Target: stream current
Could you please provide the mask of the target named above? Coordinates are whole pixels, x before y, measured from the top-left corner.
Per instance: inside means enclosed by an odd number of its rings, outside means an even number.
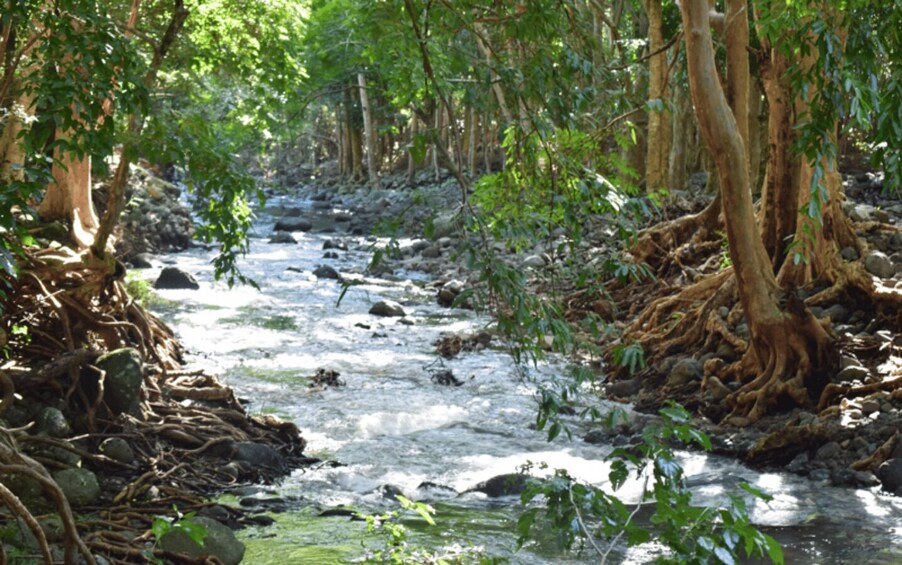
[[[516,498],[489,499],[479,493],[456,494],[494,476],[514,472],[526,462],[568,469],[573,476],[602,486],[607,480],[607,467],[602,460],[613,447],[588,444],[577,438],[584,429],[574,420],[574,437],[547,442],[545,433],[534,430],[537,384],[566,372],[563,363],[552,361],[531,368],[525,380],[503,348],[492,347],[443,362],[464,383],[458,387],[438,385],[430,377],[438,357],[432,344],[443,332],[471,332],[487,326],[490,320],[466,310],[441,308],[424,285],[430,278],[422,273],[397,273],[390,280],[369,278],[350,288],[338,306],[341,284],[311,275],[316,266],[327,263],[342,273],[362,273],[372,254],[351,239],[351,249],[333,260],[323,259],[323,243],[341,234],[295,233],[298,245],[267,243],[275,219],[262,213],[241,269],[259,284],[260,290],[214,284],[210,261],[216,252],[197,249],[160,258],[193,273],[201,283],[200,291],[158,290],[165,303],[153,308],[172,326],[189,353],[191,363],[219,375],[245,400],[251,413],[273,413],[295,423],[308,443],[306,454],[343,465],[322,465],[296,471],[276,486],[260,490],[256,497],[287,499],[295,510],[273,515],[276,525],[245,530],[239,534],[248,546],[245,564],[342,563],[361,557],[365,547],[378,548],[382,541],[365,535],[365,523],[342,517],[318,517],[322,510],[344,505],[371,514],[393,507],[393,488],[436,507],[437,527],[413,527],[411,543],[432,547],[480,545],[488,555],[505,556],[513,563],[597,563],[597,553],[567,554],[559,552],[552,541],[540,539],[516,552],[516,519],[523,509]],[[730,459],[684,451],[679,458],[691,479],[697,503],[715,503],[744,481],[775,496],[769,504],[752,502],[752,519],[783,544],[787,564],[902,564],[902,500],[871,490],[838,489],[785,473],[753,471]],[[403,304],[410,326],[395,318],[381,318],[367,314],[372,304],[384,298]],[[644,563],[660,554],[654,546],[617,550],[608,563]],[[338,371],[346,386],[312,391],[309,378],[319,367]],[[617,493],[625,501],[636,501],[642,486],[628,484]],[[309,202],[284,201],[281,205],[309,207]],[[145,271],[147,279],[156,278],[159,268]]]

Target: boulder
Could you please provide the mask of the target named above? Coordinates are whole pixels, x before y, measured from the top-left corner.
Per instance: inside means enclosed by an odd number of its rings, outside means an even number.
[[[275,470],[281,470],[287,468],[287,462],[284,456],[271,447],[263,443],[247,442],[236,442],[231,444],[231,458],[236,461],[240,461]]]
[[[448,213],[441,214],[433,219],[432,226],[432,238],[437,239],[453,235],[462,231],[463,225],[462,215],[456,211]]]
[[[312,223],[305,219],[292,217],[290,218],[283,218],[276,222],[274,226],[274,231],[295,232],[306,232],[312,230]]]
[[[339,257],[338,253],[330,250],[323,254],[323,259],[338,259]]]
[[[524,491],[527,485],[532,478],[528,475],[520,473],[510,473],[496,476],[484,481],[463,492],[480,492],[491,498],[518,495]]]
[[[151,254],[144,252],[135,255],[131,258],[129,262],[133,268],[140,269],[145,269],[153,267],[153,257]]]
[[[403,308],[399,303],[389,300],[381,300],[374,304],[368,312],[372,315],[387,317],[403,317],[407,315]]]
[[[322,249],[325,250],[336,249],[334,250],[348,251],[348,246],[346,242],[340,240],[328,239],[324,241]]]
[[[451,280],[444,284],[439,291],[437,298],[439,305],[446,307],[451,307],[455,299],[460,295],[463,290],[463,283],[458,280]]]
[[[100,487],[96,475],[92,472],[83,468],[69,468],[52,474],[54,480],[62,491],[70,505],[75,506],[83,506],[88,505],[95,501],[100,494]]]
[[[849,246],[844,248],[840,251],[840,254],[843,259],[847,261],[854,261],[859,260],[860,256],[857,250],[853,246]]]
[[[870,371],[865,367],[858,365],[849,365],[838,372],[835,378],[835,382],[840,382],[863,381],[870,375]]]
[[[895,268],[889,258],[885,253],[878,251],[871,251],[865,260],[865,268],[873,275],[883,279],[892,278],[895,272]]]
[[[685,358],[678,361],[671,370],[666,382],[670,386],[678,386],[695,381],[700,381],[704,373],[703,366],[699,361],[692,358]]]
[[[185,289],[198,290],[200,286],[194,276],[187,272],[175,267],[164,267],[153,286],[156,289]]]
[[[616,397],[628,397],[637,394],[641,388],[641,383],[639,379],[628,379],[606,384],[605,389],[608,395]]]
[[[297,240],[287,231],[276,231],[270,236],[269,243],[276,244],[297,244]]]
[[[44,407],[38,414],[36,420],[36,431],[52,437],[61,438],[68,437],[71,431],[70,425],[61,411],[53,407]]]
[[[902,493],[902,458],[892,458],[880,465],[877,470],[876,475],[886,491],[899,494]]]
[[[139,352],[132,348],[122,348],[103,355],[96,361],[96,366],[105,372],[104,391],[104,401],[114,414],[126,413],[137,416],[141,415],[140,404],[143,392],[144,378],[143,361]]]
[[[121,438],[115,437],[105,439],[100,445],[99,448],[100,453],[112,459],[125,464],[131,464],[136,458],[133,450],[127,441]]]
[[[159,547],[164,550],[187,555],[193,558],[209,555],[215,556],[226,565],[238,565],[244,557],[245,548],[244,544],[238,541],[231,529],[211,518],[197,515],[189,520],[204,527],[206,534],[203,540],[203,545],[199,544],[181,529],[173,529],[164,534],[158,541]]]
[[[326,265],[321,265],[314,269],[312,274],[321,279],[341,280],[341,276],[337,270],[330,266]]]

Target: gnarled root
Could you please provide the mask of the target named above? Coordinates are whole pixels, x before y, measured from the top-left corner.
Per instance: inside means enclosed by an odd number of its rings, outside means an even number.
[[[818,394],[823,390],[828,368],[835,365],[837,354],[832,346],[833,338],[827,326],[801,305],[796,305],[782,316],[763,322],[752,328],[753,342],[742,359],[727,370],[742,380],[749,374],[755,377],[726,398],[733,416],[745,417],[750,421],[758,420],[781,399],[789,398],[799,407],[811,406],[811,394]]]
[[[721,200],[719,193],[706,208],[699,213],[680,217],[671,221],[663,222],[642,231],[639,235],[637,244],[632,248],[631,253],[637,263],[647,263],[658,269],[663,260],[671,256],[673,252],[687,243],[698,244],[707,240],[721,223],[719,217],[721,210]]]

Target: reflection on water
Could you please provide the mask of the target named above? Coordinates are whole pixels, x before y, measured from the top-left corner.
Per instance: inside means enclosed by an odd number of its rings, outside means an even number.
[[[515,563],[596,562],[597,556],[560,555],[551,544],[531,544],[514,556],[514,530],[518,509],[515,500],[491,501],[475,494],[457,498],[451,490],[462,491],[493,476],[514,471],[526,463],[568,469],[573,476],[603,486],[608,472],[603,460],[610,448],[561,439],[550,444],[531,426],[535,419],[534,383],[521,381],[506,353],[491,349],[443,362],[464,384],[459,387],[442,387],[432,382],[427,368],[437,360],[431,344],[443,331],[474,331],[488,322],[468,311],[442,309],[433,303],[432,294],[419,288],[423,277],[397,282],[370,280],[350,288],[338,307],[341,288],[334,280],[319,280],[310,273],[319,264],[330,264],[342,273],[364,270],[368,252],[352,250],[333,260],[322,259],[323,236],[305,233],[297,246],[272,244],[256,238],[241,268],[262,287],[229,289],[211,282],[210,252],[194,251],[169,258],[201,280],[201,291],[161,291],[162,296],[177,303],[161,312],[199,364],[222,375],[250,403],[250,412],[270,412],[292,419],[304,433],[310,455],[340,461],[347,466],[300,470],[278,486],[282,496],[296,495],[319,507],[346,505],[369,512],[389,505],[380,487],[392,485],[411,497],[439,500],[439,527],[414,534],[424,544],[472,543],[485,546],[489,553],[512,556]],[[771,504],[753,503],[752,517],[785,545],[788,563],[902,563],[902,502],[880,494],[825,487],[790,475],[753,472],[732,461],[693,453],[679,454],[700,503],[715,503],[744,480],[774,495]],[[317,518],[311,510],[303,508],[280,518],[275,530],[248,530],[249,563],[328,562],[360,555],[364,525],[339,518]],[[367,314],[371,304],[383,297],[401,302],[414,326]],[[348,386],[311,392],[307,378],[319,367],[337,370]],[[614,562],[641,563],[654,557],[653,546],[621,552]],[[550,362],[530,372],[538,382],[563,373],[562,366]],[[625,501],[636,501],[642,486],[634,482],[618,492]],[[262,222],[257,233],[268,234],[271,223]]]

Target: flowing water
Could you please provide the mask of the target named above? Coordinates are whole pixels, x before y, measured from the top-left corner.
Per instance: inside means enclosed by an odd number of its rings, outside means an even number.
[[[437,510],[437,527],[415,529],[413,542],[436,547],[473,544],[516,563],[599,562],[596,554],[561,554],[552,543],[534,543],[515,553],[515,523],[521,508],[515,498],[489,499],[478,493],[457,494],[495,475],[514,472],[526,462],[568,469],[573,476],[602,485],[608,473],[602,459],[612,448],[562,438],[550,443],[534,428],[536,383],[562,375],[566,367],[553,361],[541,365],[524,378],[503,348],[490,348],[443,362],[464,383],[457,387],[433,383],[430,370],[438,368],[432,343],[443,332],[476,331],[490,321],[467,311],[440,308],[424,286],[426,275],[405,272],[392,280],[366,279],[349,289],[338,306],[341,286],[333,280],[319,280],[310,273],[318,264],[330,264],[342,273],[362,271],[371,254],[353,245],[337,259],[323,260],[322,245],[335,234],[295,233],[299,245],[270,244],[267,240],[274,219],[263,215],[242,269],[260,284],[260,292],[247,287],[230,290],[212,281],[211,252],[196,250],[162,258],[195,274],[201,282],[201,291],[159,291],[166,303],[155,308],[173,326],[195,363],[221,375],[248,402],[251,413],[274,413],[297,424],[308,443],[307,455],[344,464],[299,470],[264,495],[296,501],[296,510],[277,515],[274,527],[246,529],[241,535],[249,547],[245,563],[327,563],[353,560],[381,542],[365,535],[365,524],[342,517],[318,517],[320,510],[343,505],[369,513],[390,507],[394,488],[411,498],[428,500]],[[771,504],[754,503],[753,520],[781,541],[789,564],[902,564],[902,501],[873,491],[837,489],[786,474],[754,472],[731,460],[695,453],[680,453],[680,460],[689,474],[699,502],[716,502],[743,480],[774,495]],[[380,298],[402,302],[412,325],[367,314],[371,305]],[[338,370],[347,386],[318,390],[307,387],[317,368]],[[621,551],[608,562],[640,563],[654,558],[654,546]],[[627,501],[636,499],[639,485],[628,485],[618,493]]]

